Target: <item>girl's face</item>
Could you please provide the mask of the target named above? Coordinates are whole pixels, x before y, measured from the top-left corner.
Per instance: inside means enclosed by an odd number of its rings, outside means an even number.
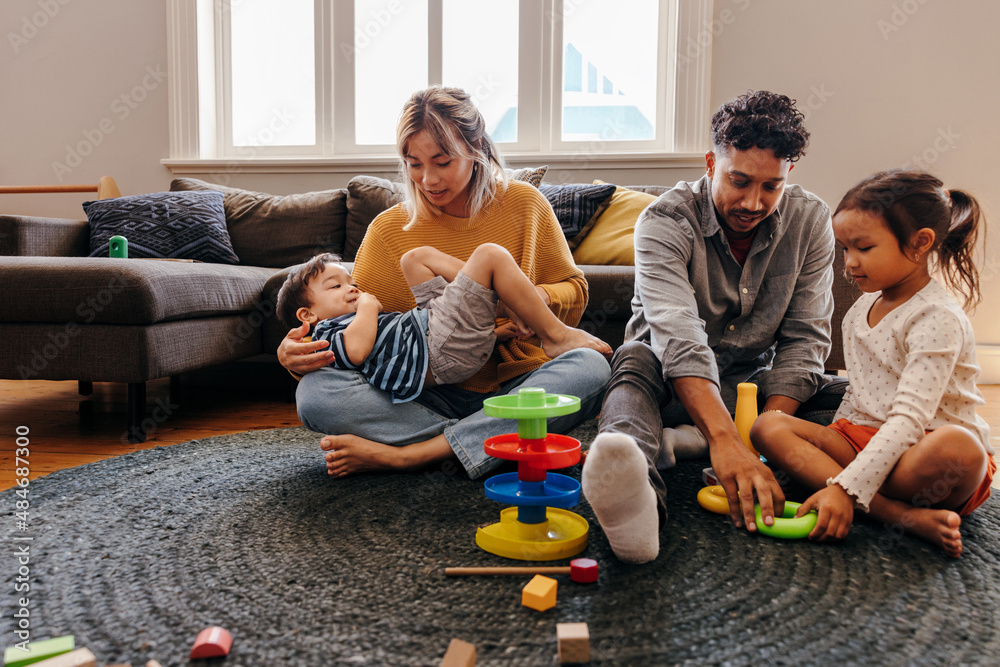
[[[472,177],[474,161],[470,158],[454,155],[447,155],[427,131],[421,131],[410,139],[404,159],[406,160],[408,174],[418,189],[430,203],[438,207],[447,214],[458,217],[468,217],[468,187]]]
[[[907,283],[909,279],[927,274],[927,262],[919,260],[913,251],[905,253],[900,249],[898,240],[879,216],[864,211],[844,210],[833,216],[833,230],[837,243],[842,249],[846,271],[864,292],[886,291]]]

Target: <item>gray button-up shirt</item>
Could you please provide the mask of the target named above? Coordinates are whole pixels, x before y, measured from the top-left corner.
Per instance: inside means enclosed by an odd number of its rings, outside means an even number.
[[[676,377],[699,377],[715,382],[730,413],[735,410],[736,384],[746,381],[757,382],[762,397],[783,394],[803,403],[819,388],[831,344],[833,238],[829,208],[822,200],[796,185],[788,185],[775,212],[760,223],[743,267],[732,255],[724,232],[717,219],[711,192],[711,181],[707,175],[695,182],[681,182],[653,202],[640,216],[635,227],[635,294],[625,340],[645,340],[662,363],[664,382]]]

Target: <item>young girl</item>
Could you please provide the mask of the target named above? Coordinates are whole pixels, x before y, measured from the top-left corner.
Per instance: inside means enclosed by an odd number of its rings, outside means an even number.
[[[954,298],[930,273],[937,269],[951,289],[962,294],[968,308],[979,302],[978,272],[971,257],[981,219],[977,201],[960,190],[948,190],[930,174],[902,171],[876,173],[853,187],[844,197],[833,216],[833,231],[844,254],[845,270],[865,293],[846,314],[843,329],[850,386],[832,425],[825,428],[774,411],[760,415],[750,434],[755,447],[768,459],[814,492],[801,506],[796,516],[817,509],[819,519],[809,538],[824,541],[846,537],[856,508],[940,546],[951,556],[961,556],[960,515],[969,514],[988,497],[995,468],[986,422],[974,412],[984,401],[975,384],[979,373],[971,324]]]

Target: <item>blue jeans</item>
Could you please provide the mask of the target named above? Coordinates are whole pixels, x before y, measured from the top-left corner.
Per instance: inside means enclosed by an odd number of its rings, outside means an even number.
[[[576,413],[548,420],[549,432],[565,433],[598,413],[610,375],[609,362],[595,350],[582,348],[569,351],[546,363],[534,371],[505,382],[495,393],[477,393],[450,385],[442,385],[424,389],[418,398],[408,403],[392,404],[391,395],[372,386],[359,373],[327,367],[307,374],[300,380],[296,393],[298,414],[304,425],[314,431],[325,434],[351,434],[380,443],[397,446],[422,442],[443,434],[469,476],[474,479],[496,468],[502,462],[484,453],[485,438],[517,431],[517,424],[513,420],[488,417],[482,411],[483,400],[492,396],[515,393],[522,386],[543,387],[548,393],[573,395],[581,398],[581,409]]]
[[[599,432],[617,432],[632,436],[647,459],[650,482],[656,494],[662,527],[666,517],[666,486],[656,465],[663,445],[663,428],[694,423],[674,396],[671,386],[664,382],[661,365],[649,345],[638,341],[624,343],[617,351],[612,361],[612,378],[607,389],[600,417]],[[847,386],[847,379],[834,376],[825,376],[825,382],[811,398],[801,404],[796,414],[798,418],[828,426],[837,410]],[[764,397],[758,397],[758,405],[762,404]]]

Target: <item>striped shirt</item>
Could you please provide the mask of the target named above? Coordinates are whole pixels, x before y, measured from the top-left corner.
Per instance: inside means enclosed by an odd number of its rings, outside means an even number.
[[[428,350],[425,336],[428,325],[428,312],[421,307],[405,312],[384,312],[379,314],[376,339],[370,354],[360,365],[354,365],[347,356],[343,332],[356,316],[352,313],[318,322],[312,334],[312,340],[328,340],[336,359],[330,364],[336,368],[359,371],[373,386],[392,394],[393,404],[411,401],[422,392],[428,364]]]

